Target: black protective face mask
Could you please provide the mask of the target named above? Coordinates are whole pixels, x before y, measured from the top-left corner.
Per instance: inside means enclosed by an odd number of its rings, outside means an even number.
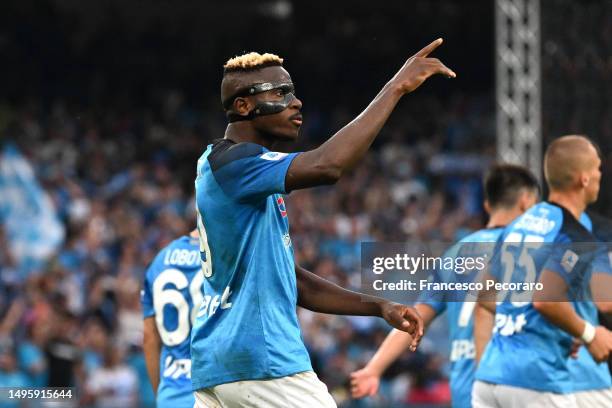
[[[288,107],[295,97],[295,90],[292,82],[286,82],[277,84],[267,83],[262,83],[254,84],[246,88],[240,90],[230,97],[223,101],[223,106],[226,111],[226,114],[230,123],[238,121],[251,120],[258,116],[274,114],[284,111]],[[284,91],[284,96],[282,100],[278,101],[266,101],[257,103],[253,109],[246,115],[239,115],[231,110],[234,100],[239,97],[254,95],[276,89],[280,89]]]

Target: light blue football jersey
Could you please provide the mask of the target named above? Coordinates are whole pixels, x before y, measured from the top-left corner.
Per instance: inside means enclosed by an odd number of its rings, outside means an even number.
[[[282,195],[285,191],[285,177],[290,164],[297,154],[271,152],[259,145],[251,143],[235,143],[225,138],[210,144],[197,163],[196,195],[205,296],[192,332],[192,380],[194,390],[230,382],[283,377],[312,369],[308,353],[302,339],[296,312],[297,292],[294,258],[285,203]]]
[[[604,389],[612,387],[612,381],[607,363],[596,363],[586,348],[583,346],[578,350],[578,359],[570,359],[568,364],[575,392]],[[596,222],[594,226],[592,220],[586,212],[581,215],[580,223],[593,233],[598,240],[605,242],[609,241],[612,231],[604,227],[605,221],[595,217]],[[584,301],[574,302],[577,313],[584,319],[596,326],[600,324],[599,321],[597,308],[593,302]],[[604,263],[599,267],[595,266],[600,272],[610,271],[609,266]]]
[[[144,318],[155,316],[157,328],[163,343],[160,356],[160,382],[156,398],[157,407],[192,408],[195,403],[191,385],[190,333],[197,309],[203,298],[202,286],[203,276],[200,271],[199,240],[184,236],[175,240],[159,252],[146,272],[141,301]]]
[[[476,373],[476,379],[490,383],[507,385],[554,393],[569,393],[574,391],[573,380],[568,365],[572,339],[570,335],[555,326],[534,309],[532,304],[516,292],[510,292],[502,303],[497,304],[494,331]],[[508,226],[501,235],[490,269],[492,274],[500,281],[511,282],[537,282],[543,269],[550,270],[563,278],[568,286],[571,298],[585,290],[593,261],[593,253],[580,253],[580,246],[569,247],[570,243],[595,242],[596,238],[565,209],[549,202],[543,202],[534,206]],[[511,280],[500,278],[510,270]]]
[[[450,380],[452,403],[452,408],[471,408],[471,394],[475,370],[475,349],[473,335],[473,312],[476,302],[466,300],[468,292],[459,292],[460,298],[448,296],[440,293],[426,290],[420,294],[418,302],[432,307],[438,316],[446,311],[448,320],[451,345],[450,359],[451,363]],[[477,231],[465,237],[446,251],[443,257],[469,257],[473,258],[480,257],[490,259],[495,244],[504,228],[490,228]],[[447,270],[441,269],[432,274],[432,281],[440,283],[447,282],[472,282],[480,279],[477,269],[458,275],[455,270]]]

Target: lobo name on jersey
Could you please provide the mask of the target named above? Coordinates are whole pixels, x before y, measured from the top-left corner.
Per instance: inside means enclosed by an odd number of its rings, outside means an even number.
[[[144,318],[155,317],[156,326],[162,342],[160,357],[160,381],[157,396],[157,406],[161,408],[166,407],[192,407],[194,402],[191,386],[191,368],[190,333],[198,309],[204,298],[202,291],[204,277],[201,271],[198,239],[184,236],[176,240],[160,251],[147,270],[141,300]]]

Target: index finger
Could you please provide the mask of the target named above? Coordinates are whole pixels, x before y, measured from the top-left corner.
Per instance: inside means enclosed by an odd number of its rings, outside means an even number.
[[[440,45],[442,44],[443,40],[442,38],[439,38],[434,41],[422,49],[413,56],[418,57],[426,57]]]

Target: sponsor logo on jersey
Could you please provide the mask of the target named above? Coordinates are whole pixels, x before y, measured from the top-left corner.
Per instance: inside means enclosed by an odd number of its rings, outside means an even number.
[[[209,295],[204,295],[203,299],[197,314],[198,318],[208,315],[209,318],[216,313],[218,309],[224,310],[232,307],[233,303],[229,301],[232,292],[228,285],[221,296],[217,294],[218,295],[213,296]]]
[[[513,229],[522,229],[539,234],[543,235],[547,234],[553,230],[555,226],[555,221],[545,218],[536,216],[532,214],[526,214],[522,215]]]
[[[272,152],[268,152],[260,156],[261,159],[272,161],[277,161],[287,156],[288,154],[286,153]]]
[[[468,339],[459,339],[452,342],[450,357],[450,361],[453,362],[457,361],[461,359],[475,359],[475,346],[473,341]]]
[[[172,356],[167,356],[165,360],[164,369],[162,373],[163,377],[167,377],[171,378],[175,380],[183,377],[187,379],[191,378],[191,359],[176,359]]]

